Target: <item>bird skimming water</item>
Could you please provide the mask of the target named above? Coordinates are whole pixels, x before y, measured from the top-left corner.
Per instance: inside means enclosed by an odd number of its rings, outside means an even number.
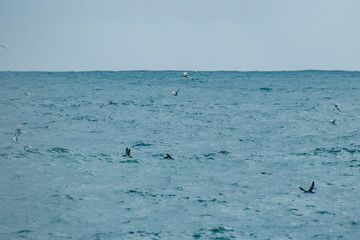
[[[19,136],[23,133],[24,133],[21,128],[28,123],[25,123],[27,122],[20,124],[16,126],[15,134],[13,138],[14,143],[15,142],[18,142],[19,138]]]
[[[178,92],[181,90],[179,89],[175,92],[176,91],[172,91],[173,96],[178,96]]]
[[[335,103],[334,106],[335,106],[337,110],[341,112],[341,108],[340,110],[341,105],[337,103]]]
[[[188,72],[184,72],[184,74],[183,72],[181,76],[187,78],[192,78],[186,73]]]
[[[301,187],[299,187],[300,189],[301,190],[306,193],[315,193],[313,192],[314,184],[315,184],[313,180],[311,187],[307,190],[306,190]]]

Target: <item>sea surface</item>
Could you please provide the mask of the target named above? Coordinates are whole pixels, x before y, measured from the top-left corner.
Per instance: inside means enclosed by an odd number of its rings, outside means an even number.
[[[181,77],[181,71],[126,71],[114,72],[99,71],[95,72],[0,72],[0,239],[81,239],[85,240],[132,239],[360,239],[360,72],[332,71],[258,72],[187,72],[192,78]],[[314,193],[304,193],[298,187],[308,188],[315,181]],[[21,123],[21,134],[15,143],[13,139],[17,126]],[[124,156],[126,147],[131,149],[132,158]],[[334,107],[335,102],[341,104],[340,111]],[[175,159],[164,159],[166,153]],[[179,88],[178,96],[171,95]],[[330,123],[330,119],[336,119],[335,125]]]

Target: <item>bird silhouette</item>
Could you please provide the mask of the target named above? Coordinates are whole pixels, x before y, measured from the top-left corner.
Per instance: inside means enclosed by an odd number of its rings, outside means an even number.
[[[313,192],[314,184],[315,184],[313,180],[311,187],[307,190],[306,190],[301,187],[299,187],[300,189],[301,190],[306,193],[315,193]]]

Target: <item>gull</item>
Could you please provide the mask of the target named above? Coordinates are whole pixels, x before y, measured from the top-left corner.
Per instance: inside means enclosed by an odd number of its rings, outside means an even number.
[[[340,104],[336,103],[333,105],[335,106],[337,110],[341,112],[340,107],[342,106]]]
[[[186,73],[188,72],[184,72],[184,74],[183,72],[181,76],[183,77],[190,78],[192,78]]]
[[[15,134],[13,138],[14,143],[15,142],[18,142],[19,139],[19,135],[20,137],[21,133],[24,133],[21,128],[28,123],[25,123],[27,122],[20,124],[16,126]]]
[[[166,152],[166,157],[163,158],[165,159],[174,159],[172,156],[167,153]]]
[[[299,187],[300,189],[301,190],[305,192],[306,193],[315,193],[313,192],[314,184],[315,184],[313,180],[311,187],[310,186],[309,190],[306,190],[301,187]]]
[[[31,96],[33,96],[33,94],[29,92],[25,92],[24,95]]]
[[[178,92],[181,90],[179,89],[175,92],[176,91],[172,91],[173,96],[178,96]]]
[[[130,148],[127,148],[126,146],[126,150],[125,155],[122,156],[124,157],[128,157],[132,158],[132,156],[130,156],[130,152],[131,152]]]
[[[332,119],[328,122],[334,125],[336,125],[336,119]]]

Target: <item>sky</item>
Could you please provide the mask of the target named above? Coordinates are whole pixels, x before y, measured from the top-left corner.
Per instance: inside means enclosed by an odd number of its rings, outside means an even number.
[[[279,71],[316,69],[321,70],[341,70],[360,71],[360,0],[167,0],[4,0],[0,0],[0,44],[6,47],[0,47],[0,71],[45,71],[142,70],[227,71]]]

